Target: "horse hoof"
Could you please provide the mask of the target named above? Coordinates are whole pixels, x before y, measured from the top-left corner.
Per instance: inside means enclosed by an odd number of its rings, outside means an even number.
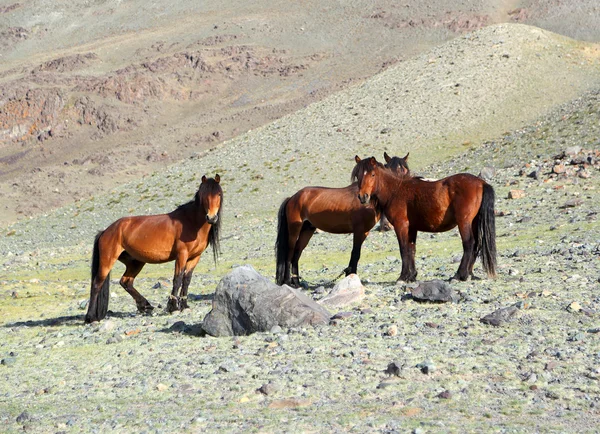
[[[180,304],[178,299],[169,299],[169,300],[167,304],[166,311],[169,313],[176,312],[174,311],[180,310]]]
[[[180,304],[180,311],[182,311],[186,309],[189,309],[189,307],[186,301],[182,301]]]

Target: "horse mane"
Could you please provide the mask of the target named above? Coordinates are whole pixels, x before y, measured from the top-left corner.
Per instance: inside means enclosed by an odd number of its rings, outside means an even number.
[[[392,157],[389,163],[385,164],[384,167],[389,169],[396,173],[404,174],[408,175],[410,174],[410,170],[406,161],[404,158],[396,157]],[[400,173],[399,169],[404,169],[404,171]]]
[[[212,178],[210,178],[201,184],[195,196],[194,203],[196,207],[201,206],[204,195],[213,195],[218,194],[221,198],[217,221],[212,225],[208,235],[208,244],[212,246],[214,260],[216,265],[220,251],[220,236],[222,217],[223,195],[223,191],[219,183]]]
[[[355,182],[357,181],[360,183],[365,172],[370,170],[370,158],[360,160],[353,169],[351,175],[351,182]],[[383,164],[376,161],[377,167],[384,168]],[[370,157],[373,158],[375,157]]]

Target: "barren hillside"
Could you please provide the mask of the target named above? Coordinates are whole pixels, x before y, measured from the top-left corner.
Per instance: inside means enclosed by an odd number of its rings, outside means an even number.
[[[587,25],[598,15],[594,1],[579,2],[577,8],[545,1],[432,2],[409,1],[398,4],[380,1],[339,3],[239,2],[204,2],[194,5],[184,2],[161,3],[104,1],[98,2],[0,2],[0,192],[3,198],[0,220],[7,224],[104,191],[212,147],[221,142],[300,109],[339,90],[356,84],[393,65],[401,65],[444,41],[499,22],[535,23],[584,40],[597,40],[596,27]],[[470,80],[473,71],[451,72],[454,55],[461,69],[479,66],[461,62],[461,52],[449,53],[433,61],[426,76],[433,81],[430,90],[418,91],[428,83],[408,72],[401,86],[418,84],[411,95],[392,94],[404,105],[405,117],[386,121],[407,124],[421,112],[409,113],[413,105],[425,104],[434,92],[468,92],[459,81],[449,82],[441,74],[455,74],[452,78]],[[526,105],[529,118],[588,86],[585,70],[568,75],[536,78],[536,69],[526,71],[527,81],[540,81],[540,87],[559,86],[555,92],[537,93]],[[529,66],[529,56],[539,55],[542,64],[557,55],[571,56],[572,43],[553,54],[515,52],[511,59],[501,57],[502,46],[488,52],[508,61],[499,62],[505,74],[522,61]],[[461,138],[455,128],[448,131],[448,140],[472,140],[473,133]],[[488,111],[479,116],[481,126],[497,123]],[[562,67],[577,69],[564,58],[552,74],[559,74]],[[382,100],[371,108],[385,113],[387,106]],[[528,84],[509,83],[511,93]],[[581,47],[575,49],[573,62],[581,58]],[[512,44],[519,44],[517,35],[509,38]],[[532,51],[536,49],[531,40],[526,42]],[[485,66],[492,74],[495,63]],[[478,100],[488,102],[483,93]]]

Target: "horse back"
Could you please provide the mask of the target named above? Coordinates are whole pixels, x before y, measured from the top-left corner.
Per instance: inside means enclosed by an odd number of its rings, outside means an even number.
[[[300,220],[309,222],[314,226],[327,232],[336,233],[352,233],[355,229],[367,231],[373,227],[379,218],[379,212],[372,206],[365,207],[358,199],[358,187],[355,183],[343,188],[313,187],[305,187],[292,196],[288,205],[288,215],[296,214]]]

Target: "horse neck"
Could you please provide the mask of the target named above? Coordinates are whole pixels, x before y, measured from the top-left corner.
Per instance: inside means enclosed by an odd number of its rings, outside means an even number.
[[[392,203],[395,197],[402,197],[406,196],[403,186],[406,180],[410,179],[410,175],[406,174],[395,174],[388,170],[378,169],[379,170],[376,187],[374,192],[381,208],[384,212]]]

